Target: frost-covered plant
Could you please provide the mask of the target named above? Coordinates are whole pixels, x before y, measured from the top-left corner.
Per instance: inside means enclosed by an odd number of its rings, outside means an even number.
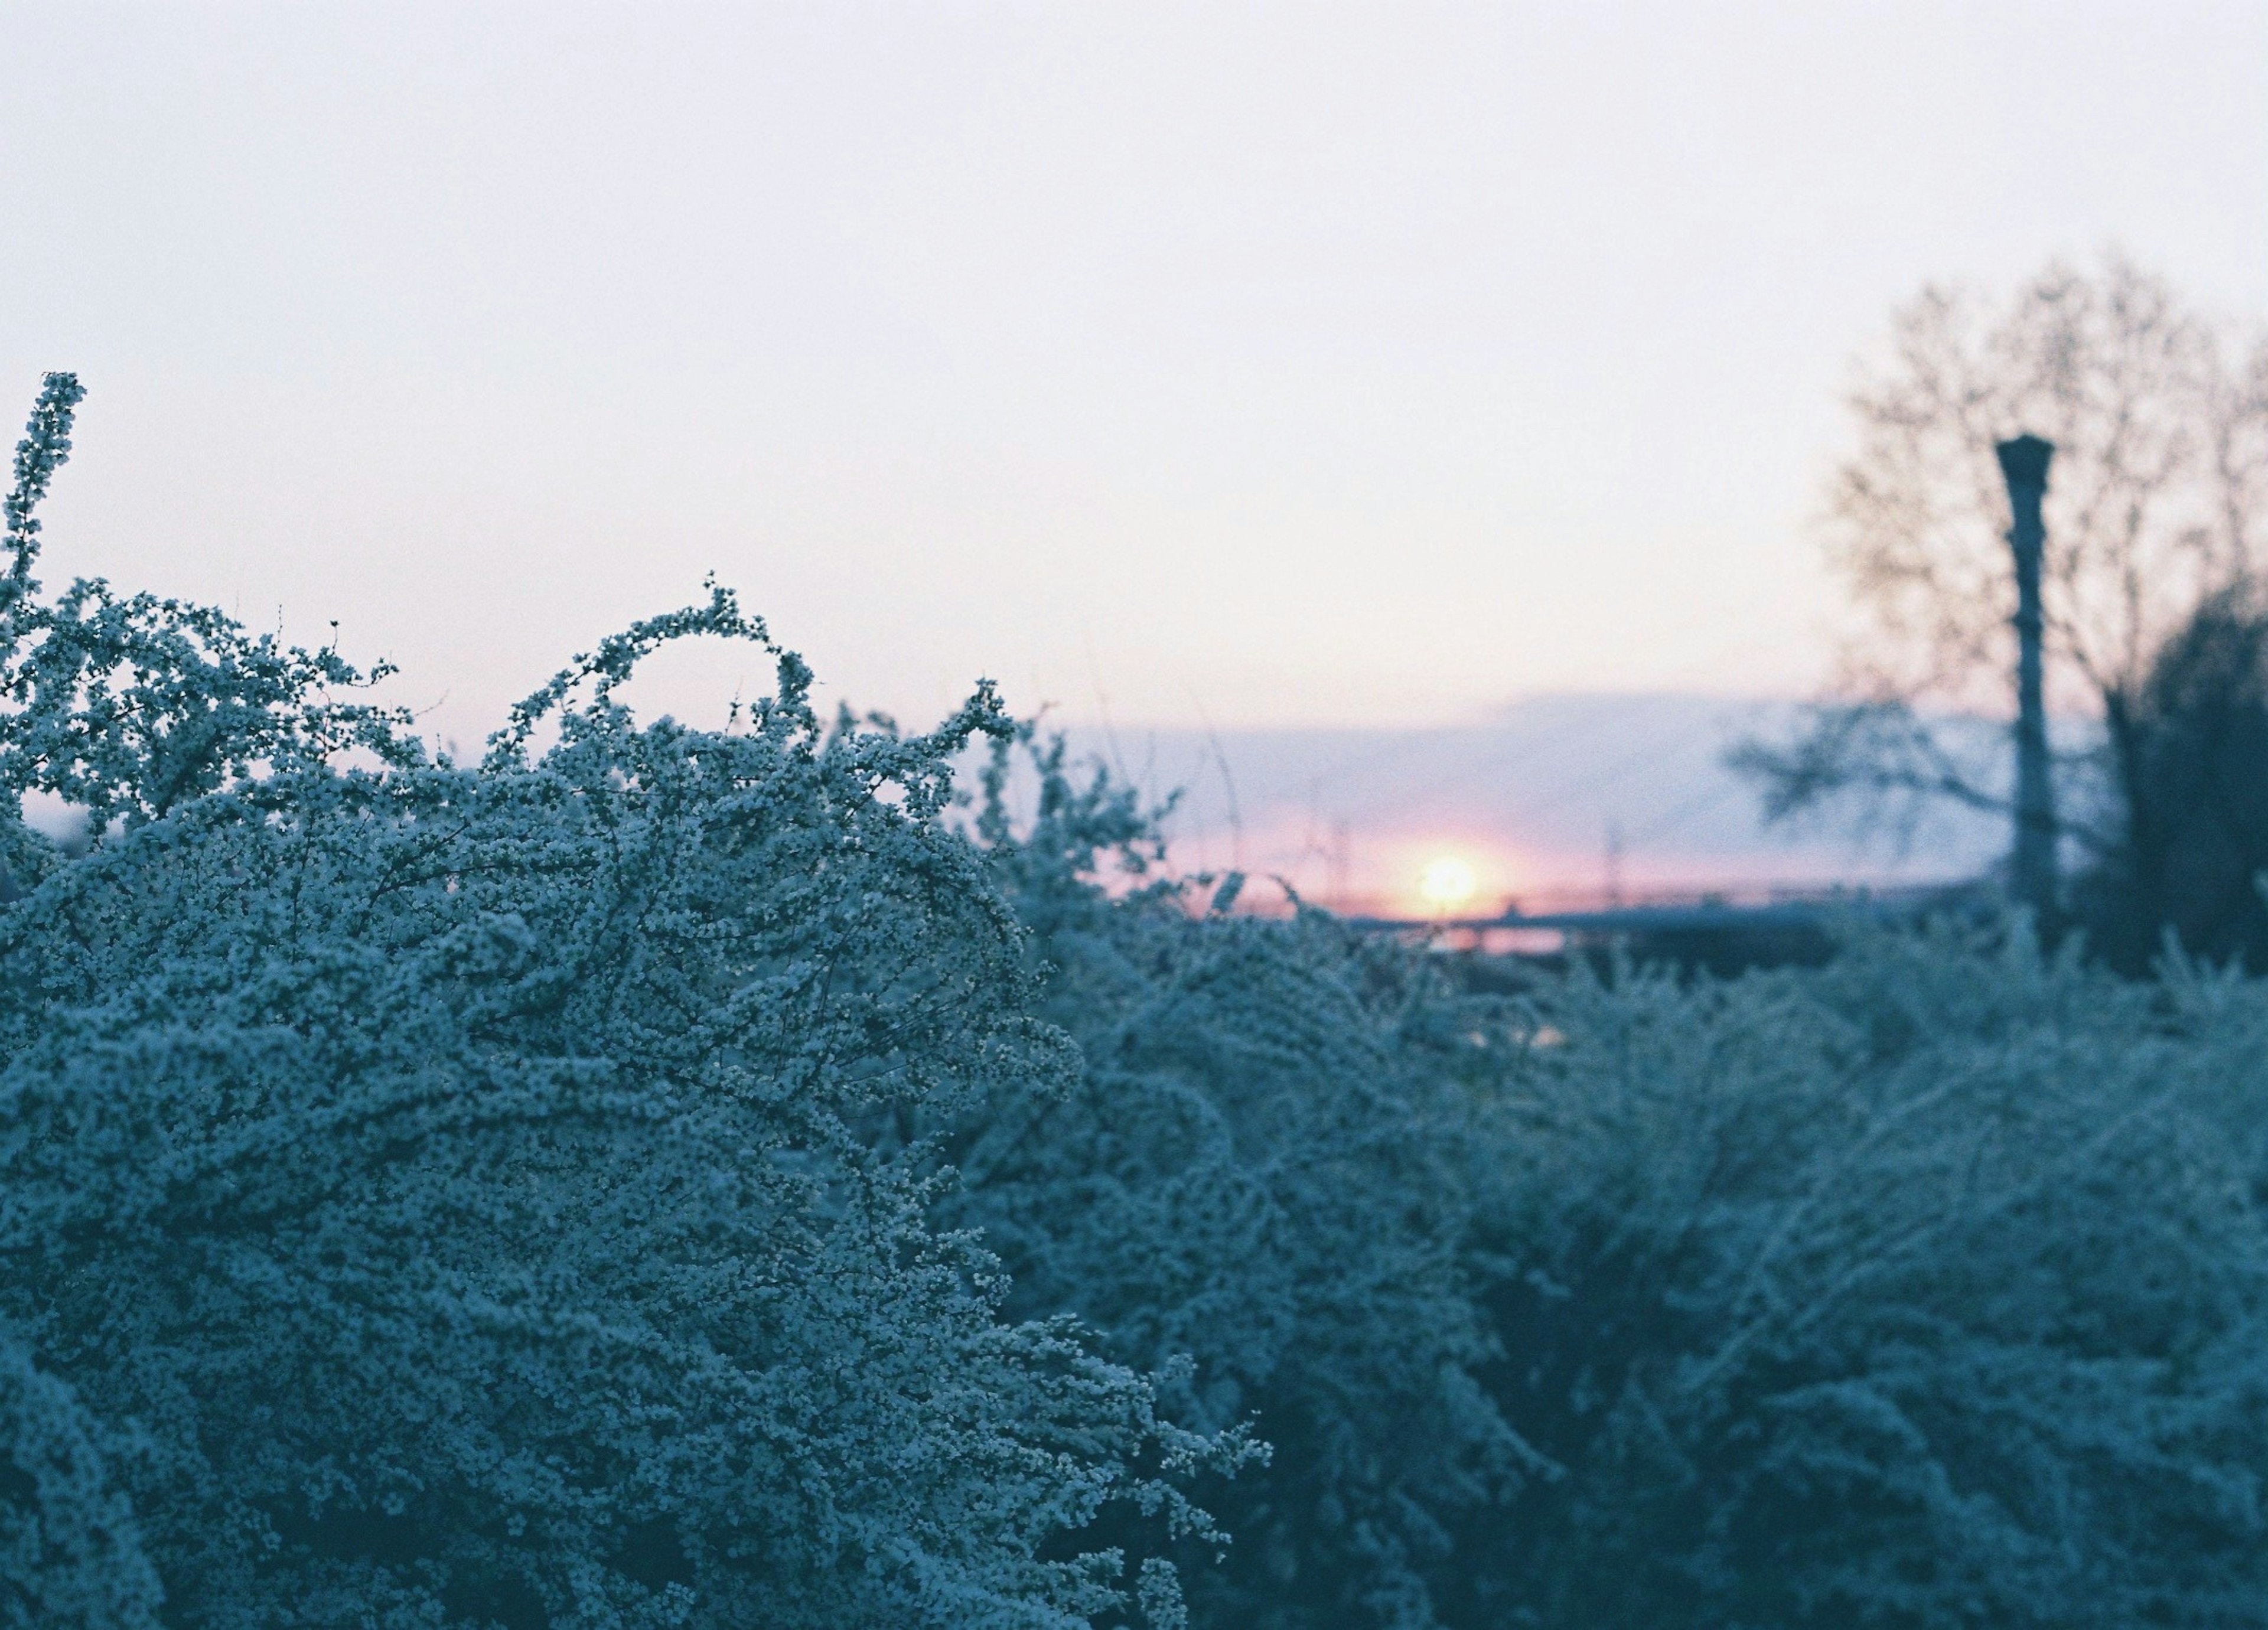
[[[140,593],[121,598],[104,579],[78,579],[54,601],[43,600],[35,577],[40,523],[33,513],[70,451],[73,412],[85,394],[74,374],[48,374],[14,461],[14,485],[4,500],[6,570],[0,572],[0,798],[14,800],[36,789],[80,806],[94,827],[151,820],[187,800],[243,780],[266,768],[328,760],[357,747],[392,764],[415,762],[404,712],[332,696],[367,686],[392,671],[382,664],[365,675],[328,647],[313,653],[254,634],[214,608]]]
[[[1139,876],[1158,853],[1142,811],[1108,776],[1075,785],[1058,745],[1033,752],[1034,819],[1012,833],[1003,803],[1005,742],[979,826],[1048,974],[1042,1012],[1076,1036],[1087,1058],[1084,1082],[1073,1095],[978,1117],[955,1148],[968,1183],[961,1206],[1011,1266],[1018,1309],[1074,1309],[1116,1359],[1147,1370],[1180,1353],[1195,1359],[1191,1383],[1174,1399],[1187,1422],[1210,1431],[1248,1418],[1272,1449],[1271,1463],[1206,1494],[1236,1538],[1223,1565],[1189,1569],[1192,1610],[1202,1625],[1269,1626],[1431,1625],[1455,1523],[1498,1504],[1539,1466],[1475,1381],[1492,1352],[1463,1251],[1473,1224],[1465,1168],[1477,1076],[1508,1011],[1458,992],[1425,956],[1359,936],[1317,912],[1281,922],[1230,914],[1234,879],[1213,896]],[[1104,886],[1116,860],[1135,873],[1132,889]]]
[[[976,1124],[961,1144],[968,1208],[1015,1272],[1014,1298],[1078,1310],[1126,1362],[1193,1353],[1193,1388],[1171,1400],[1191,1423],[1250,1416],[1276,1459],[1208,1501],[1238,1537],[1224,1568],[1191,1573],[1199,1626],[1904,1626],[2268,1624],[2268,992],[2177,966],[2154,986],[2119,983],[2007,930],[1855,934],[1829,969],[1689,983],[1627,966],[1488,995],[1447,977],[1444,958],[1358,939],[1312,913],[1278,922],[1221,917],[1175,886],[1104,887],[1114,857],[1140,870],[1155,858],[1138,808],[1105,778],[1075,787],[1056,757],[1040,762],[1035,819],[1014,835],[997,809],[984,823],[994,859],[1052,970],[1042,1010],[1080,1038],[1089,1073],[1071,1098]]]
[[[2223,1626],[2267,1623],[2268,1236],[2261,1206],[2267,1007],[2257,986],[2176,969],[2153,989],[2041,956],[2024,935],[1861,935],[1829,970],[1692,987],[1629,972],[1611,985],[1579,977],[1546,999],[1550,1032],[1502,1107],[1489,1243],[1508,1265],[1492,1300],[1505,1359],[1487,1383],[1512,1420],[1565,1475],[1531,1484],[1493,1534],[1509,1608],[1549,1625]]]
[[[1063,1321],[1002,1323],[1003,1279],[979,1241],[931,1226],[940,1176],[929,1144],[876,1129],[1061,1095],[1075,1059],[1061,1034],[1029,1016],[1022,933],[973,849],[942,822],[952,755],[1003,721],[988,691],[931,734],[821,727],[800,661],[780,652],[778,691],[728,734],[635,723],[612,693],[644,650],[688,631],[769,640],[726,595],[609,642],[525,704],[478,768],[430,762],[379,712],[335,712],[318,692],[344,669],[249,639],[218,615],[77,586],[52,607],[33,597],[31,506],[66,445],[75,384],[49,380],[8,514],[23,585],[8,606],[0,774],[124,819],[69,865],[13,832],[34,888],[0,915],[0,1622],[223,1626],[1068,1626],[1132,1607],[1164,1625],[1179,1611],[1160,1546],[1211,1530],[1174,1483],[1242,1451],[1160,1420],[1148,1379],[1094,1355]],[[1152,1552],[1141,1567],[1097,1539],[1099,1518]],[[535,725],[557,712],[557,745],[532,756]],[[353,746],[379,749],[374,768],[336,762]]]
[[[70,1630],[133,1630],[153,1625],[160,1592],[129,1507],[114,1486],[96,1442],[99,1430],[67,1385],[37,1368],[19,1344],[0,1345],[0,1624]]]
[[[1156,873],[1155,830],[1125,790],[1038,756],[1035,818],[1012,826],[1002,795],[1013,727],[987,690],[927,735],[814,714],[808,673],[725,593],[608,640],[522,704],[478,766],[431,761],[338,659],[257,641],[217,614],[80,584],[48,603],[32,583],[38,500],[68,446],[75,381],[45,390],[5,512],[15,565],[0,613],[0,785],[61,794],[96,812],[84,859],[1,822],[15,891],[0,908],[0,1626],[1181,1626],[1211,1629],[2268,1625],[2268,987],[2175,963],[2152,984],[2107,977],[2007,930],[1859,935],[1828,969],[1688,984],[1627,967],[1488,993],[1424,950],[1365,939],[1314,911],[1259,921]],[[617,690],[646,652],[688,633],[750,639],[776,651],[778,689],[722,734],[633,719]],[[972,833],[953,824],[955,756],[989,739],[997,757]]]

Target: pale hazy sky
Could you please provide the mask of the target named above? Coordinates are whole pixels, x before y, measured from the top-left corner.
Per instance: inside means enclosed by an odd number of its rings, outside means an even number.
[[[349,654],[399,660],[442,730],[473,737],[570,653],[633,616],[691,600],[713,568],[853,700],[931,717],[987,673],[1020,704],[1159,722],[1449,721],[1533,692],[1595,690],[1803,690],[1819,675],[1832,593],[1801,527],[1837,441],[1848,358],[1926,278],[2010,284],[2049,257],[2119,244],[2213,308],[2268,313],[2268,5],[2247,4],[1244,5],[494,6],[0,6],[0,395],[12,426],[45,367],[79,369],[92,394],[49,514],[50,579],[77,570],[212,600],[307,641],[337,616]],[[658,675],[648,699],[702,719],[762,665],[703,653]]]

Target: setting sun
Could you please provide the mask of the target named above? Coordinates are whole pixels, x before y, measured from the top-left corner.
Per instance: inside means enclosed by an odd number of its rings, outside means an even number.
[[[1472,868],[1466,861],[1453,856],[1442,856],[1427,862],[1419,874],[1418,891],[1429,909],[1445,915],[1454,911],[1469,903],[1477,889],[1477,880]]]

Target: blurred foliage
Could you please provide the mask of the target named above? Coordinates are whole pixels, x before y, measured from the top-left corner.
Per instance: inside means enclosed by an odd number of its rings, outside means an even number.
[[[1140,842],[1132,802],[1104,779],[1075,787],[1056,763],[1029,837],[994,853],[1052,971],[1043,1009],[1079,1036],[1090,1065],[1080,1095],[966,1134],[964,1215],[984,1225],[1028,1308],[1073,1307],[1123,1362],[1197,1354],[1188,1420],[1211,1426],[1247,1410],[1275,1458],[1205,1498],[1237,1538],[1222,1567],[1189,1572],[1195,1619],[1204,1626],[2095,1626],[2268,1624],[2268,992],[2177,960],[2146,984],[2040,951],[2020,926],[1849,927],[1831,964],[1715,982],[1620,965],[1476,992],[1449,977],[1454,961],[1353,936],[1319,914],[1271,921],[1192,913],[1170,887],[1103,889],[1109,845]]]
[[[1852,443],[1830,479],[1818,525],[1830,564],[1848,586],[1854,617],[1831,690],[1786,738],[1740,743],[1729,761],[1757,784],[1767,820],[1824,815],[1910,835],[1932,805],[2008,813],[2014,756],[2007,732],[2016,658],[2008,498],[1994,444],[2027,431],[2055,444],[2044,500],[2043,656],[2058,756],[2052,782],[2065,852],[2094,877],[2066,904],[2119,968],[2144,972],[2169,926],[2195,952],[2259,955],[2263,933],[2252,887],[2267,830],[2258,794],[2237,787],[2255,744],[2239,739],[2260,689],[2238,648],[2268,557],[2268,330],[2220,321],[2186,303],[2166,282],[2113,254],[2090,268],[2054,262],[2002,298],[1932,285],[1894,312],[1886,343],[1864,360],[1847,401]]]
[[[2076,890],[2075,915],[2111,964],[2132,974],[2146,973],[2169,935],[2192,954],[2213,959],[2238,958],[2254,973],[2268,972],[2268,911],[2260,887],[2268,868],[2268,608],[2249,583],[2214,595],[2164,645],[2141,685],[2109,697],[2107,726],[2120,779],[2117,838]]]

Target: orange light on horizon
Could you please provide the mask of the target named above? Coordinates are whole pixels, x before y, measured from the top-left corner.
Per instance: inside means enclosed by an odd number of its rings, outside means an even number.
[[[1419,896],[1432,914],[1445,917],[1456,914],[1471,902],[1478,889],[1479,881],[1472,866],[1456,855],[1440,855],[1427,861],[1420,870],[1418,885]]]

